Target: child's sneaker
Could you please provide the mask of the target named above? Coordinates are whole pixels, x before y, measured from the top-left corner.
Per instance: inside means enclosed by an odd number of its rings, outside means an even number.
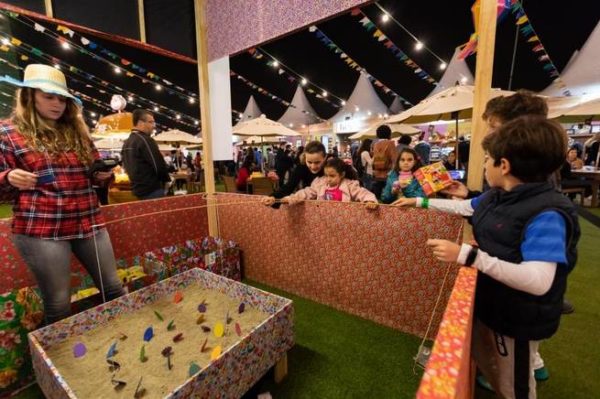
[[[542,368],[535,369],[534,372],[534,376],[537,382],[538,381],[545,381],[549,379],[549,375],[548,371],[546,367],[540,367]]]

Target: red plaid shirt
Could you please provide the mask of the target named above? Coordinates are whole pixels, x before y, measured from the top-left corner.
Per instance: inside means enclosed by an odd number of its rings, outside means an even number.
[[[46,153],[33,150],[28,146],[24,137],[16,128],[10,120],[0,121],[0,188],[5,192],[11,192],[15,201],[13,208],[13,233],[46,239],[65,240],[89,237],[93,235],[93,225],[103,224],[104,220],[100,212],[97,197],[88,175],[88,167],[79,160],[74,152],[65,152],[56,157],[50,158]],[[9,184],[7,176],[10,171],[17,168],[38,174],[38,183],[33,190],[18,190]],[[100,158],[97,151],[94,147],[94,158]]]

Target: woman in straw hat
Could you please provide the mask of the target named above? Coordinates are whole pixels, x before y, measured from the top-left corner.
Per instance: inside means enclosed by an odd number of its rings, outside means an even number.
[[[112,299],[125,293],[116,274],[114,254],[108,233],[103,226],[104,222],[92,184],[105,184],[111,177],[111,172],[93,172],[92,165],[99,156],[80,113],[81,101],[68,92],[64,75],[56,69],[45,65],[33,64],[26,67],[23,82],[7,77],[0,77],[0,80],[20,87],[16,95],[16,106],[11,118],[0,122],[0,188],[14,193],[13,222],[12,229],[14,243],[35,277],[41,291],[47,323],[54,322],[70,315],[70,260],[72,252],[85,267],[102,293],[104,299]]]

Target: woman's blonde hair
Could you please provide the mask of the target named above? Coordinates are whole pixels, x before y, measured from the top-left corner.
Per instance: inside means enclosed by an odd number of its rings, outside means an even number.
[[[35,109],[35,89],[29,88],[22,88],[17,91],[17,101],[15,110],[13,114],[13,121],[30,146],[37,151],[45,152],[54,157],[59,157],[63,152],[74,151],[81,162],[87,165],[91,164],[93,160],[93,149],[92,140],[88,128],[79,113],[79,108],[72,99],[66,97],[66,107],[62,116],[56,121],[56,125],[52,126],[45,121]]]

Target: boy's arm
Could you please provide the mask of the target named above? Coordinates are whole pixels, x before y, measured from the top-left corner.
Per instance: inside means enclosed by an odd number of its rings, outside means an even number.
[[[567,230],[564,218],[557,211],[546,211],[535,217],[527,227],[521,247],[523,261],[519,264],[503,261],[482,251],[478,252],[473,266],[497,280],[513,288],[535,295],[542,295],[549,290],[553,282],[557,267],[563,267],[567,263],[566,254],[567,241],[566,234]],[[464,264],[471,249],[469,245],[463,244],[458,257],[458,263]]]
[[[474,203],[470,200],[462,200],[440,199],[436,199],[416,198],[416,207],[425,207],[441,211],[448,213],[456,214],[464,216],[472,216],[474,209]]]

